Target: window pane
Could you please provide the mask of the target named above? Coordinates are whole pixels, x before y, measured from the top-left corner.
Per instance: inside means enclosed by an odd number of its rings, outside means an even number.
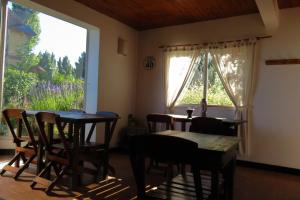
[[[169,75],[168,80],[169,82],[168,97],[172,99],[177,93],[177,92],[181,86],[182,81],[183,82],[191,61],[191,58],[189,57],[185,57],[181,56],[183,57],[172,57],[170,60]]]
[[[212,58],[211,57],[209,53],[208,62],[208,82],[207,99],[207,103],[210,105],[216,105],[229,106],[233,106],[233,105],[225,90],[221,81],[216,71],[213,66]]]
[[[179,105],[190,104],[199,104],[203,97],[204,74],[205,60],[205,53],[202,53],[197,59],[194,66],[193,71],[189,80],[186,86],[179,97],[178,102]]]
[[[52,17],[16,3],[9,2],[8,7],[7,38],[4,79],[3,108],[17,107],[19,108],[39,110],[58,110],[83,109],[84,103],[84,97],[86,45],[87,30],[54,17]]]

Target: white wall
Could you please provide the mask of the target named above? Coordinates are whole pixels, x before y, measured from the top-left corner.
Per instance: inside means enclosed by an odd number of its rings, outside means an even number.
[[[279,29],[272,38],[261,40],[261,48],[259,77],[254,104],[254,128],[250,142],[251,156],[242,159],[263,163],[296,168],[300,168],[300,161],[299,157],[300,149],[300,120],[299,116],[300,106],[300,65],[268,66],[264,64],[265,59],[294,58],[300,58],[300,21],[298,20],[300,16],[300,8],[280,10],[280,25]],[[137,101],[136,115],[143,120],[148,112],[164,112],[162,73],[162,53],[158,46],[163,45],[167,45],[217,41],[245,38],[264,35],[264,27],[259,14],[250,15],[230,18],[190,24],[157,29],[141,32],[139,40],[139,62],[137,94]],[[143,70],[143,59],[150,55],[155,56],[157,64],[152,71]],[[212,116],[216,114],[216,110],[211,111]]]
[[[251,144],[252,154],[248,159],[259,162],[272,164],[289,167],[300,168],[300,161],[299,157],[300,149],[300,120],[299,116],[300,110],[300,65],[265,65],[264,60],[269,59],[300,58],[300,23],[299,19],[300,15],[300,8],[293,8],[280,11],[280,25],[278,30],[274,33],[273,37],[262,41],[261,52],[261,64],[260,75],[254,105],[254,131]]]
[[[117,142],[119,132],[121,128],[127,125],[127,117],[129,113],[134,113],[135,109],[137,62],[138,38],[138,32],[131,28],[107,16],[97,12],[72,0],[33,0],[35,2],[76,19],[94,26],[100,28],[100,38],[99,71],[98,96],[99,94],[98,103],[98,110],[107,110],[119,113],[121,117],[117,125],[116,133],[112,140],[112,146],[115,146]],[[127,56],[117,54],[117,42],[119,37],[123,38],[126,42]],[[102,140],[100,136],[97,140]]]

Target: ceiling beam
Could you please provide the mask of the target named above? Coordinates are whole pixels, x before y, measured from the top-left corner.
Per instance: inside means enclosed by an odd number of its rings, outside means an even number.
[[[255,0],[260,13],[261,17],[266,29],[266,32],[269,34],[273,32],[278,28],[279,24],[279,10],[277,0]]]

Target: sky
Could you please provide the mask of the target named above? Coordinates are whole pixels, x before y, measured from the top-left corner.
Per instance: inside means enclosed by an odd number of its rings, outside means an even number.
[[[57,61],[61,57],[68,56],[73,67],[75,67],[75,63],[78,59],[82,52],[86,51],[86,44],[87,30],[75,25],[61,20],[42,13],[38,14],[40,21],[40,25],[41,29],[40,40],[37,46],[32,50],[35,54],[46,51],[46,50],[51,53],[53,52]]]

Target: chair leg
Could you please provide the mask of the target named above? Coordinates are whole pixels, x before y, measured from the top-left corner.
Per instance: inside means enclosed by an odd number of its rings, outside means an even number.
[[[61,171],[61,166],[56,166],[58,165],[53,164],[53,168],[56,175],[57,176],[58,176],[60,171]]]
[[[17,159],[16,158],[15,167],[19,167],[20,163],[20,158],[21,154],[19,151],[19,155],[20,155]],[[19,147],[21,146],[21,143],[16,143],[16,146]]]
[[[25,169],[29,167],[29,165],[36,156],[36,155],[32,156],[24,163],[24,164],[17,172],[14,177],[15,181],[19,176]]]
[[[103,179],[103,172],[104,174],[103,170],[103,166],[102,162],[97,163],[99,164],[95,164],[95,166],[97,169],[97,173],[95,177],[94,181],[97,182]]]
[[[197,200],[202,200],[203,198],[203,193],[202,182],[201,178],[200,169],[194,168],[192,168],[193,178],[196,190],[196,194]]]
[[[150,159],[150,162],[146,171],[147,173],[148,174],[149,174],[152,167],[153,167],[154,161],[153,159]]]
[[[48,162],[48,163],[44,169],[36,176],[38,177],[43,177],[49,170],[51,168],[52,162]],[[33,180],[32,184],[30,186],[33,190],[34,186],[38,183],[37,182]]]
[[[180,169],[181,167],[181,174],[184,175],[186,174],[186,168],[185,164],[181,164]]]
[[[67,171],[68,167],[63,167],[59,174],[51,183],[47,188],[45,191],[47,195],[48,194],[49,195],[50,194],[52,190],[60,179],[62,178],[66,171]]]
[[[116,173],[115,169],[112,165],[108,164],[108,169],[111,173],[112,176],[115,176],[116,174]]]
[[[174,175],[173,172],[173,164],[172,163],[168,163],[166,168],[165,171],[165,175],[169,181],[170,180],[173,178]]]
[[[9,162],[6,166],[10,166],[14,163],[19,159],[20,153],[17,153]],[[4,167],[1,172],[1,174],[0,172],[1,176],[8,170],[5,170],[5,167]]]
[[[23,163],[27,162],[27,160],[23,152],[22,154],[21,152],[21,156],[20,156],[23,162]]]

